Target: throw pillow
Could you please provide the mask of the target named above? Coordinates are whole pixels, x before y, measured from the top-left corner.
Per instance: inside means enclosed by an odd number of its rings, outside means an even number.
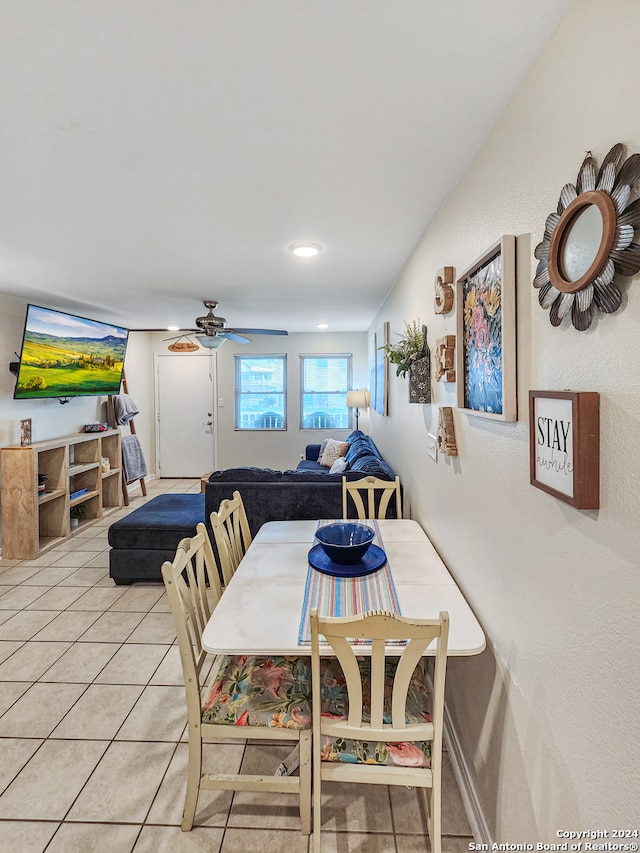
[[[347,467],[347,462],[345,457],[341,456],[334,462],[330,469],[330,474],[342,473]]]
[[[341,448],[342,442],[332,439],[328,439],[322,456],[320,460],[320,464],[330,468],[333,464],[341,455]]]
[[[329,439],[325,439],[321,442],[317,461],[321,464],[322,457],[326,448],[327,442],[328,444]]]

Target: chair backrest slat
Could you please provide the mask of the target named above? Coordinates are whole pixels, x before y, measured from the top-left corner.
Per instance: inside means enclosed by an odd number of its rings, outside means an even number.
[[[370,475],[362,479],[349,481],[343,476],[343,519],[349,519],[349,499],[352,500],[358,519],[385,519],[391,499],[395,498],[396,518],[402,519],[401,493],[399,476],[392,481],[386,481]],[[363,493],[366,497],[366,507],[363,497]]]
[[[382,728],[384,721],[385,665],[385,643],[384,639],[373,639],[371,653],[371,678],[370,687],[371,699],[370,714],[371,726],[375,728]]]
[[[226,499],[222,501],[217,512],[212,512],[210,518],[212,528],[220,561],[225,587],[229,582],[252,541],[250,530],[243,502],[239,491],[234,491],[232,499]]]
[[[392,699],[392,724],[394,728],[404,728],[406,724],[406,708],[408,692],[413,673],[424,652],[436,634],[425,631],[426,636],[408,640],[407,645],[396,669]]]
[[[349,706],[349,724],[355,726],[360,726],[362,723],[362,714],[363,700],[362,685],[358,663],[356,656],[351,646],[345,637],[335,637],[332,647],[339,661],[347,682],[353,685],[353,700]]]

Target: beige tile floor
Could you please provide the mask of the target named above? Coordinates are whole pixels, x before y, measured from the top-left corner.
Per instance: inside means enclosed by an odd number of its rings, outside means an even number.
[[[214,852],[308,853],[309,841],[300,835],[296,798],[275,799],[271,794],[204,792],[200,795],[195,827],[189,834],[179,831],[186,774],[185,706],[180,665],[169,610],[161,583],[115,587],[108,575],[107,529],[115,520],[161,492],[199,492],[200,480],[161,480],[148,483],[148,497],[133,496],[129,507],[80,531],[76,536],[32,562],[0,560],[0,853],[100,853],[209,851]],[[324,796],[322,842],[325,853],[412,853],[429,849],[416,792],[401,787],[332,785]],[[290,747],[226,743],[205,746],[205,764],[226,772],[269,772]],[[443,807],[444,852],[463,853],[472,839],[459,791],[445,752]]]

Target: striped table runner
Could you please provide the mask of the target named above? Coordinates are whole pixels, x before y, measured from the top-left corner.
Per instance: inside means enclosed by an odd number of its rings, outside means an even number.
[[[320,616],[349,616],[373,610],[383,610],[397,614],[401,614],[396,592],[388,560],[380,569],[365,576],[354,578],[342,578],[324,574],[309,564],[298,636],[298,644],[311,644],[309,612],[316,607]],[[384,549],[378,524],[374,521],[366,521],[367,525],[373,528],[376,534],[373,543]],[[334,522],[332,520],[321,520],[317,527]],[[354,640],[353,645],[364,644],[364,640]]]

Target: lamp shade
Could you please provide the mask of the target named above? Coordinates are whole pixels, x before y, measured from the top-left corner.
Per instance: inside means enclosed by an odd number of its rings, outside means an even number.
[[[369,392],[365,389],[361,390],[352,390],[347,392],[346,406],[349,408],[367,408],[369,405]]]
[[[202,346],[209,349],[216,349],[222,346],[225,342],[226,338],[215,335],[197,335],[196,338],[200,344]]]

